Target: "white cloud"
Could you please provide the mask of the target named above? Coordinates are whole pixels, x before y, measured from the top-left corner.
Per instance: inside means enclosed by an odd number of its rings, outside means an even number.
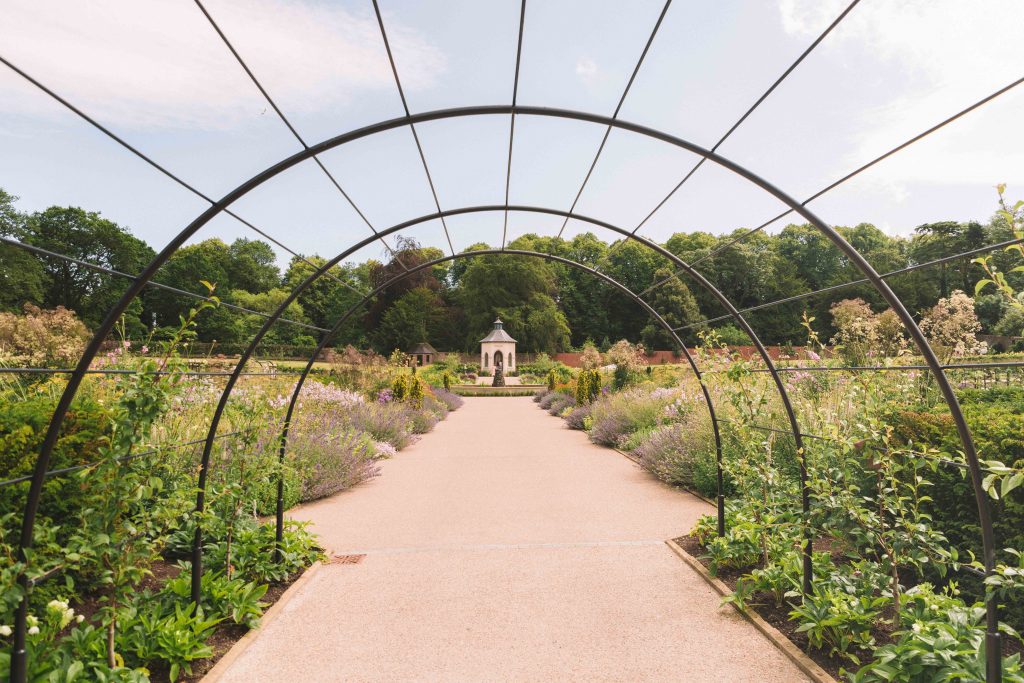
[[[598,66],[592,59],[586,58],[579,58],[576,64],[575,72],[582,82],[588,85],[592,84],[596,80],[599,71]]]
[[[225,128],[262,111],[267,105],[195,5],[181,0],[52,0],[5,0],[0,36],[4,56],[102,121],[142,128],[179,127]],[[288,111],[311,111],[346,103],[365,91],[395,88],[375,18],[370,14],[359,16],[333,5],[296,0],[216,0],[206,4],[210,12],[274,97],[288,102]],[[445,67],[444,55],[416,32],[387,17],[389,37],[407,90],[426,89]],[[38,115],[57,111],[52,103],[29,94],[24,81],[4,67],[0,67],[0,111]]]
[[[1024,63],[1024,44],[1020,39],[1020,28],[1024,23],[1024,4],[1017,0],[876,0],[860,3],[818,49],[844,66],[847,78],[857,78],[861,70],[868,71],[885,93],[885,104],[864,108],[848,160],[859,164],[899,144],[1019,77]],[[1024,132],[1019,124],[1024,85],[1011,92],[871,169],[871,183],[993,184],[1001,181],[1024,184]],[[780,20],[785,32],[807,38],[816,37],[849,3],[845,0],[779,0]],[[897,195],[904,195],[904,188],[892,188]]]

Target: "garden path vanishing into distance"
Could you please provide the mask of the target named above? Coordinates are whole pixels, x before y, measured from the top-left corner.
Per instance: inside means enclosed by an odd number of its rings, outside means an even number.
[[[382,475],[343,493],[291,511],[291,517],[310,521],[331,555],[366,555],[358,564],[327,564],[300,586],[292,599],[255,634],[255,639],[219,680],[234,683],[301,681],[807,681],[788,659],[719,597],[663,541],[685,534],[710,506],[695,497],[666,486],[615,451],[591,444],[583,432],[573,431],[525,397],[473,397],[417,443],[382,464]]]

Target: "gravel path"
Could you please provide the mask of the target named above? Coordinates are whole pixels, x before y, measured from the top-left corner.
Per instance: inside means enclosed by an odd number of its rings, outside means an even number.
[[[569,430],[527,398],[473,398],[416,444],[384,464],[381,476],[355,489],[293,511],[294,518],[310,520],[332,554],[366,554],[360,563],[325,565],[258,635],[254,643],[228,670],[222,681],[257,683],[275,681],[806,681],[797,668],[730,608],[720,608],[718,596],[662,542],[684,532],[711,507],[689,495],[667,488],[614,451],[591,445],[583,433]]]

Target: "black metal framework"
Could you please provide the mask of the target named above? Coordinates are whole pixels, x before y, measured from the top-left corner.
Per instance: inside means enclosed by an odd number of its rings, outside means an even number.
[[[612,117],[565,109],[523,106],[517,102],[526,2],[522,0],[512,103],[414,113],[409,110],[377,0],[371,0],[405,115],[354,130],[309,146],[287,119],[199,0],[195,2],[252,81],[303,148],[247,180],[218,200],[209,198],[1,56],[0,61],[146,163],[211,205],[169,242],[137,276],[78,261],[77,264],[126,278],[130,283],[121,298],[110,310],[85,349],[75,369],[60,369],[53,372],[68,373],[68,382],[54,411],[31,476],[0,483],[0,485],[29,484],[18,549],[23,560],[32,544],[36,515],[46,478],[66,472],[47,469],[65,417],[90,366],[121,315],[148,285],[168,289],[178,294],[203,298],[153,281],[159,270],[193,236],[222,212],[314,267],[314,270],[272,314],[259,314],[266,320],[230,373],[205,438],[199,472],[196,512],[203,512],[207,473],[215,440],[235,434],[217,434],[220,419],[239,377],[260,373],[244,373],[244,368],[265,335],[277,321],[305,325],[282,317],[287,306],[321,276],[338,279],[329,271],[350,254],[378,240],[394,255],[384,238],[421,223],[440,219],[451,255],[409,268],[372,292],[356,291],[363,296],[330,329],[312,328],[323,334],[318,346],[300,373],[283,422],[279,457],[285,457],[289,427],[298,397],[319,351],[327,346],[348,318],[380,291],[423,269],[443,262],[492,254],[539,258],[579,268],[625,294],[669,332],[700,384],[716,437],[719,476],[718,533],[724,533],[721,437],[710,393],[702,379],[701,371],[677,334],[686,327],[672,329],[643,296],[668,280],[637,294],[598,270],[559,256],[506,248],[508,212],[532,212],[564,218],[559,237],[570,218],[621,235],[621,243],[632,240],[671,260],[678,272],[709,292],[750,339],[771,375],[791,429],[764,428],[792,435],[800,457],[804,517],[803,591],[811,591],[811,529],[806,522],[811,504],[802,438],[822,438],[802,432],[781,375],[790,368],[777,368],[743,313],[858,284],[871,284],[902,320],[925,364],[913,366],[845,368],[849,370],[928,370],[933,375],[955,423],[965,457],[964,465],[970,475],[981,529],[984,576],[994,571],[995,551],[989,504],[982,485],[983,474],[972,437],[945,370],[953,367],[941,363],[903,304],[886,283],[886,278],[945,261],[944,259],[881,275],[837,231],[805,206],[809,202],[882,160],[1024,82],[1023,77],[844,177],[801,203],[766,179],[718,154],[717,148],[804,59],[833,30],[860,0],[855,0],[710,150],[662,131],[618,119],[619,110],[671,3],[667,0]],[[709,161],[743,178],[782,202],[789,208],[783,214],[719,247],[714,254],[742,240],[792,212],[820,231],[864,276],[853,282],[739,311],[694,265],[688,264],[637,232],[702,164]],[[373,233],[318,267],[233,212],[231,208],[236,201],[279,174],[311,158],[324,172]],[[438,211],[378,231],[318,159],[317,154],[390,130],[409,127]],[[612,129],[658,141],[701,157],[697,164],[636,228],[631,230],[573,212]],[[509,147],[504,203],[442,210],[415,125],[433,121],[489,116],[510,116]],[[606,127],[604,138],[570,211],[509,203],[515,119],[521,116],[546,117]],[[470,213],[504,212],[501,248],[455,254],[445,217]],[[16,613],[11,680],[24,682],[27,590],[32,582],[24,574],[18,578],[26,593]],[[995,600],[987,600],[986,657],[988,682],[1000,680],[1000,641]],[[202,565],[202,525],[198,523],[194,537],[192,587],[193,599],[198,600]],[[277,516],[278,540],[283,526],[283,479],[278,481]],[[6,242],[49,258],[73,259],[8,239]],[[844,368],[799,368],[805,370],[840,370]],[[242,313],[257,313],[234,305]],[[130,457],[144,457],[151,452],[139,453]]]

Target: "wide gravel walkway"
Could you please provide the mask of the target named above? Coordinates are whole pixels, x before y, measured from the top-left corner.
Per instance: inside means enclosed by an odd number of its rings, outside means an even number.
[[[359,564],[332,564],[321,568],[280,613],[260,630],[255,641],[220,680],[253,683],[276,681],[806,681],[797,668],[730,608],[720,608],[718,596],[663,543],[681,534],[711,507],[693,497],[666,487],[616,452],[590,444],[583,433],[572,431],[527,398],[475,397],[419,442],[384,464],[381,476],[344,493],[291,512],[295,518],[310,520],[332,555],[366,554]]]

